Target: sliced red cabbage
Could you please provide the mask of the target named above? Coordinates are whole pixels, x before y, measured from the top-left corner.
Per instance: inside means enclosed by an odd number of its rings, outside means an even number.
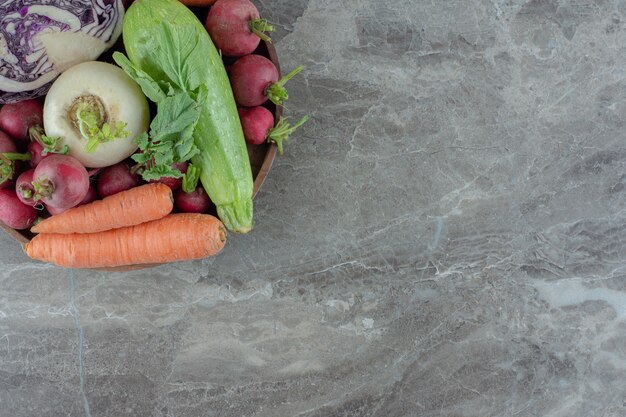
[[[121,33],[124,10],[121,0],[0,0],[0,104],[13,102],[41,96],[47,92],[52,82],[66,69],[81,62],[94,60],[114,44]]]

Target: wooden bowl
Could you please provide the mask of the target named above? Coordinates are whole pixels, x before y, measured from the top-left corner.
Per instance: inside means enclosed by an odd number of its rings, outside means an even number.
[[[253,196],[256,196],[267,176],[271,168],[277,152],[277,145],[266,143],[265,144],[253,146],[247,145],[254,182],[254,187]],[[257,49],[254,53],[264,56],[270,59],[278,69],[280,79],[281,72],[278,57],[274,46],[270,43],[262,41]],[[19,231],[11,228],[0,221],[0,228],[16,240],[20,245],[25,245],[34,235],[27,230]],[[123,51],[123,44],[120,36],[120,39],[113,48],[101,56],[99,60],[113,62],[111,56],[114,51]],[[127,271],[152,267],[158,265],[152,264],[147,264],[143,265],[133,265],[115,268],[104,268],[104,270],[111,271]],[[274,104],[268,101],[265,105],[274,115],[275,125],[282,114],[282,107]],[[197,15],[201,22],[205,22],[208,8],[190,8]],[[235,61],[227,58],[225,63],[229,64]]]

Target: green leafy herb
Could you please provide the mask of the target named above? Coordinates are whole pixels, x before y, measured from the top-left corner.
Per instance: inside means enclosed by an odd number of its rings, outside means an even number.
[[[201,169],[193,164],[189,164],[187,171],[183,177],[182,188],[185,193],[191,193],[195,191],[197,187],[199,179],[200,179]]]
[[[156,103],[162,102],[167,96],[173,94],[172,88],[170,84],[160,85],[145,72],[134,66],[126,56],[119,52],[114,52],[113,57],[114,61],[132,78],[136,81],[148,99]]]
[[[172,25],[167,22],[162,22],[161,25],[163,36],[161,40],[158,44],[156,52],[162,56],[161,69],[173,83],[175,83],[181,90],[192,91],[196,90],[202,83],[201,74],[196,68],[206,65],[204,61],[204,54],[196,51],[199,41],[199,33],[195,25],[191,24],[181,24],[176,26]]]
[[[198,45],[199,35],[197,29],[192,25],[174,27],[163,22],[162,26],[163,34],[163,42],[159,43],[159,52],[164,57],[161,69],[171,82],[163,81],[157,82],[148,74],[131,63],[127,57],[117,51],[113,57],[116,63],[132,78],[137,82],[146,96],[157,104],[157,113],[150,126],[150,132],[140,135],[136,140],[142,153],[131,156],[142,167],[140,171],[144,180],[154,180],[163,177],[181,178],[183,174],[170,166],[175,163],[188,161],[200,151],[194,143],[193,135],[200,113],[199,109],[208,98],[208,87],[203,84],[196,68],[204,63],[199,61],[200,54],[194,52]]]
[[[181,178],[183,174],[178,170],[171,168],[172,164],[189,160],[200,151],[193,142],[193,133],[200,114],[197,102],[192,99],[186,92],[181,91],[174,95],[165,97],[158,105],[158,111],[150,126],[150,134],[144,133],[137,138],[137,143],[142,152],[132,156],[134,161],[145,166],[141,176],[146,180],[153,180],[165,177]]]

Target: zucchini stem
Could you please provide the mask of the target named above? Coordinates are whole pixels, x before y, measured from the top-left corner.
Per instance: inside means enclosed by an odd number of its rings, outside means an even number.
[[[231,203],[219,205],[216,205],[218,216],[222,221],[228,230],[231,230],[232,232],[244,234],[249,232],[252,228],[253,210],[253,204],[251,199],[246,199],[242,200],[236,200]]]

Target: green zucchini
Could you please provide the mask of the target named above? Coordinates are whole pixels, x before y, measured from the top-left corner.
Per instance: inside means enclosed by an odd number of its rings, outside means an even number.
[[[186,91],[193,99],[202,96],[199,106],[199,116],[193,132],[193,142],[200,151],[192,159],[193,164],[201,168],[201,183],[215,205],[220,218],[228,229],[235,232],[246,233],[252,229],[253,205],[252,201],[253,181],[250,163],[243,133],[232,91],[221,57],[202,24],[188,8],[175,0],[136,0],[127,11],[123,25],[123,40],[127,55],[132,65],[148,78],[148,88],[156,88],[165,94],[170,95],[177,91]],[[142,83],[138,80],[147,96],[151,96]]]

